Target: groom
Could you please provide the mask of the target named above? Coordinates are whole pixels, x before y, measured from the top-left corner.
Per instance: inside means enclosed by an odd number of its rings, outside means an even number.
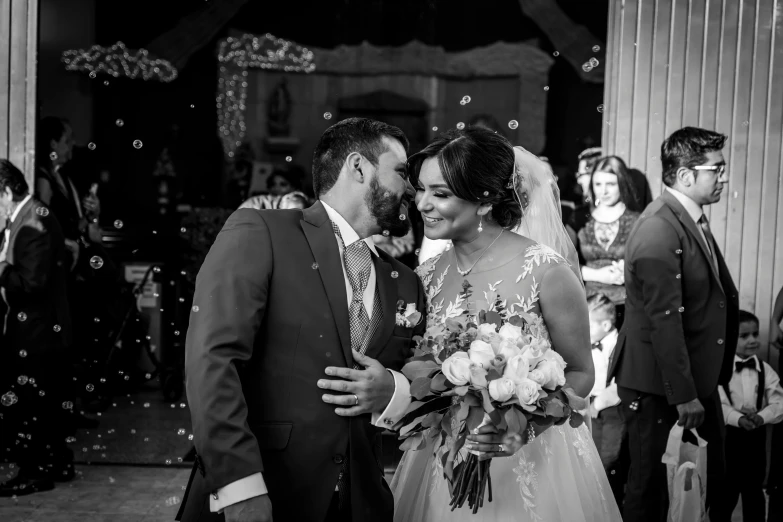
[[[177,519],[184,522],[207,521],[392,521],[393,499],[383,475],[380,440],[382,430],[399,420],[410,402],[408,381],[397,372],[411,354],[412,337],[425,327],[405,320],[399,311],[410,303],[423,313],[425,292],[413,271],[374,247],[371,236],[380,232],[402,237],[408,230],[407,209],[415,194],[406,174],[408,140],[398,128],[374,120],[350,118],[327,129],[316,147],[313,162],[314,189],[320,200],[308,210],[238,210],[228,219],[199,272],[186,344],[187,389],[198,456]]]

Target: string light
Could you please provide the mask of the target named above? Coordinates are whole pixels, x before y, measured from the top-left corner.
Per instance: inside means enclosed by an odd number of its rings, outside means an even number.
[[[116,78],[122,76],[132,79],[140,77],[146,80],[158,80],[164,82],[170,82],[177,78],[177,70],[171,63],[163,59],[151,58],[148,50],[144,49],[129,51],[121,41],[107,48],[96,44],[88,50],[81,49],[64,51],[62,55],[62,59],[68,71],[90,72],[93,78],[96,72],[108,74]]]
[[[248,83],[248,68],[257,68],[269,70],[282,70],[286,72],[297,72],[312,73],[315,69],[313,52],[290,41],[275,37],[268,33],[262,36],[245,34],[237,38],[229,37],[220,41],[218,47],[218,58],[220,65],[216,103],[220,138],[223,142],[224,150],[228,157],[233,158],[237,147],[241,145],[246,133],[245,114]]]

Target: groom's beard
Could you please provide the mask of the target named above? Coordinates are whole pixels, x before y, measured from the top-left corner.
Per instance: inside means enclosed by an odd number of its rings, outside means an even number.
[[[402,221],[399,216],[403,214],[401,207],[403,196],[397,196],[390,190],[384,188],[375,176],[370,182],[370,189],[365,198],[366,203],[371,214],[375,219],[382,231],[388,231],[391,236],[398,237],[403,237],[408,233],[410,226],[407,214]]]

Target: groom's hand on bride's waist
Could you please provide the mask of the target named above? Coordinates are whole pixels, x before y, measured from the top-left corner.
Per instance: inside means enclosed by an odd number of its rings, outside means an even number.
[[[240,502],[227,506],[223,511],[226,522],[273,522],[271,501],[268,494],[258,496],[252,497]]]
[[[352,416],[383,411],[391,400],[395,390],[395,383],[394,378],[379,361],[352,350],[354,361],[364,369],[359,370],[341,367],[327,367],[324,373],[337,379],[321,379],[317,381],[318,388],[339,392],[341,394],[324,394],[322,398],[324,402],[338,406],[334,411],[341,416]]]

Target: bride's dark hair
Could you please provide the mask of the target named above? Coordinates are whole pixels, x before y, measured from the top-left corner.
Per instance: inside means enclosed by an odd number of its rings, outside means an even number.
[[[518,226],[522,217],[522,210],[510,185],[515,166],[515,157],[512,145],[505,137],[491,130],[481,127],[468,127],[462,130],[452,129],[442,134],[426,147],[411,157],[408,162],[408,171],[413,185],[417,187],[421,166],[425,159],[436,157],[445,182],[450,189],[458,198],[471,202],[492,205],[491,218],[502,227],[509,229]]]

